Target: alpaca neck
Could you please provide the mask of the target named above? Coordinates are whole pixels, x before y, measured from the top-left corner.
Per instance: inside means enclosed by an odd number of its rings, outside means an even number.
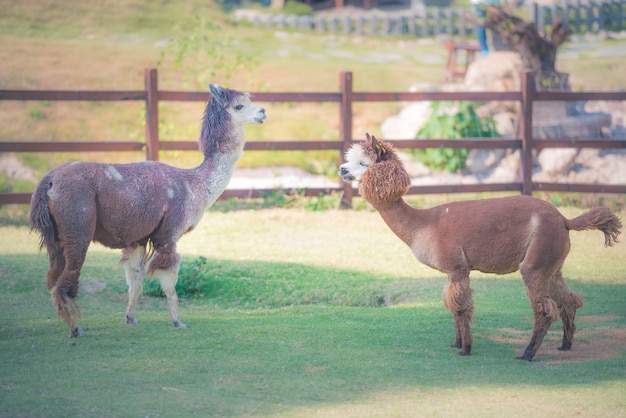
[[[421,211],[410,206],[401,198],[396,200],[387,202],[370,203],[378,211],[382,218],[395,235],[399,237],[404,242],[411,247],[416,237],[416,231],[419,227],[420,223],[420,216],[419,215]]]
[[[221,150],[210,155],[205,155],[202,163],[196,170],[204,185],[206,195],[206,207],[211,206],[222,193],[230,181],[233,174],[236,161],[242,156],[245,139],[233,140],[234,146],[223,151]]]

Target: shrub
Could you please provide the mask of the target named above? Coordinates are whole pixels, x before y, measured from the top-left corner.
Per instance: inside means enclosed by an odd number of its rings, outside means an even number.
[[[427,123],[417,134],[417,138],[424,139],[455,139],[477,137],[492,137],[499,136],[493,118],[479,118],[474,109],[475,104],[466,101],[462,101],[455,104],[448,101],[433,102],[433,111]],[[467,149],[435,148],[413,150],[412,154],[431,169],[437,171],[458,171],[466,168]]]
[[[207,259],[201,256],[189,263],[182,262],[178,275],[178,281],[176,287],[176,291],[179,298],[189,299],[195,297],[200,297],[204,296],[204,290],[207,283],[207,279],[203,270],[207,263]],[[166,297],[157,280],[149,280],[144,285],[144,294],[151,297]]]

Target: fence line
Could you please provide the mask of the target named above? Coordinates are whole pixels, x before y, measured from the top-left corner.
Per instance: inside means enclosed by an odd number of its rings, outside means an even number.
[[[423,7],[402,12],[386,13],[384,11],[370,12],[366,14],[356,13],[339,15],[325,14],[299,16],[278,14],[255,14],[244,18],[256,25],[280,29],[288,29],[358,35],[403,35],[425,37],[444,35],[453,36],[469,36],[475,34],[474,11],[463,8],[441,7]],[[534,2],[530,6],[531,21],[541,30],[548,29],[556,16],[562,16],[566,25],[576,34],[597,33],[601,31],[626,31],[626,0],[609,0],[584,2],[580,0],[572,1],[567,0],[561,3],[554,3],[550,5],[540,5]]]
[[[475,26],[470,19],[471,13],[462,7],[458,9],[434,7],[422,8],[422,9],[390,14],[384,12],[361,14],[327,15],[306,16],[259,14],[250,19],[253,24],[270,28],[288,29],[358,35],[408,35],[422,37],[435,36],[445,34],[452,36],[465,36],[472,35],[475,31]]]
[[[577,0],[575,2],[567,1],[550,5],[539,5],[535,2],[531,7],[531,19],[536,25],[538,29],[545,31],[553,22],[555,17],[559,16],[563,19],[564,25],[570,29],[574,34],[597,33],[603,31],[611,31],[618,32],[626,29],[626,1],[622,0],[611,0],[599,2],[594,1],[584,2]]]
[[[426,93],[396,92],[353,92],[353,76],[351,72],[340,72],[339,77],[339,92],[250,93],[252,98],[256,102],[337,103],[339,108],[339,141],[306,140],[268,141],[246,142],[245,150],[252,151],[334,150],[338,152],[339,162],[343,162],[344,154],[354,141],[352,126],[353,104],[357,102],[444,101],[516,101],[520,103],[519,135],[514,139],[499,139],[463,138],[459,140],[437,139],[406,140],[384,138],[399,148],[447,148],[492,149],[501,148],[520,149],[522,160],[520,182],[459,185],[455,184],[411,187],[408,194],[447,193],[465,193],[515,191],[529,195],[534,191],[580,192],[587,193],[626,193],[626,185],[541,183],[532,181],[533,150],[548,148],[592,148],[609,149],[626,148],[626,140],[608,140],[601,138],[582,139],[562,138],[543,140],[533,138],[532,105],[538,101],[570,101],[603,100],[626,101],[626,92],[539,92],[535,90],[535,81],[533,75],[527,72],[521,74],[521,90],[517,92],[448,92]],[[0,141],[0,152],[60,152],[131,151],[145,150],[147,160],[158,160],[160,150],[197,151],[198,141],[164,141],[159,138],[159,101],[207,101],[210,93],[169,91],[159,90],[157,69],[147,68],[144,73],[145,91],[58,91],[36,90],[0,90],[0,100],[97,101],[143,101],[146,107],[145,128],[145,142],[129,141],[108,141],[104,142],[74,141],[55,142],[47,141]],[[301,191],[308,196],[334,192],[343,192],[342,204],[349,207],[356,190],[339,180],[336,188],[308,188]],[[220,198],[242,197],[258,197],[273,190],[267,189],[236,190],[227,188]],[[31,193],[0,193],[0,204],[29,204]]]

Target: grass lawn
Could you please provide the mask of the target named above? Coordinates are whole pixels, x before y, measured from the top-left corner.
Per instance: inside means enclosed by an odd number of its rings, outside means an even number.
[[[44,282],[47,265],[46,255],[37,253],[37,238],[24,226],[0,226],[0,365],[0,416],[172,416],[340,417],[447,416],[622,416],[626,403],[626,313],[623,302],[626,293],[625,244],[605,249],[601,232],[571,232],[572,250],[563,270],[571,287],[585,297],[586,305],[579,312],[573,350],[565,353],[556,350],[561,338],[560,322],[554,323],[535,359],[530,363],[516,360],[529,341],[533,318],[519,273],[503,276],[472,274],[476,302],[473,356],[460,358],[449,345],[455,339],[452,317],[439,300],[446,278],[414,260],[408,249],[386,227],[377,214],[368,210],[311,212],[299,209],[267,209],[254,211],[208,212],[198,228],[183,238],[179,246],[185,264],[206,257],[206,294],[181,304],[181,319],[192,326],[187,330],[171,327],[164,300],[142,296],[136,327],[123,324],[126,287],[118,253],[93,244],[81,275],[81,325],[89,328],[86,338],[69,339],[66,325],[57,318]],[[569,218],[581,213],[580,209],[564,208]],[[93,284],[107,285],[100,291],[88,291]]]
[[[137,312],[138,326],[124,325],[127,289],[118,253],[93,244],[81,274],[81,325],[89,328],[86,338],[70,339],[65,324],[57,318],[44,283],[48,264],[45,254],[37,252],[37,239],[20,220],[23,207],[8,205],[0,211],[0,417],[206,417],[210,416],[295,417],[517,416],[544,417],[578,416],[619,417],[626,411],[626,244],[604,249],[602,234],[596,231],[571,233],[572,251],[563,270],[571,287],[585,297],[586,305],[579,312],[573,350],[565,353],[556,350],[561,338],[560,323],[555,323],[533,362],[516,361],[531,337],[532,314],[519,273],[505,276],[472,275],[476,302],[473,356],[460,358],[450,346],[454,338],[453,316],[440,303],[445,277],[415,261],[407,248],[387,229],[378,214],[367,210],[314,212],[298,209],[212,211],[178,244],[185,264],[206,258],[204,296],[181,302],[181,318],[191,329],[173,329],[163,299],[144,296]],[[222,28],[217,38],[232,37],[233,44],[222,50],[228,59],[249,54],[259,63],[252,72],[221,73],[199,86],[185,85],[186,74],[167,57],[159,66],[159,87],[165,90],[197,90],[210,81],[249,91],[337,91],[339,71],[353,71],[355,91],[406,91],[416,82],[442,82],[445,51],[438,42],[291,32],[228,24],[216,3],[196,0],[182,2],[137,0],[117,2],[31,0],[0,2],[0,89],[129,90],[143,89],[143,69],[157,65],[169,39],[178,39],[198,27],[196,16],[212,16]],[[138,103],[30,102],[0,102],[0,137],[6,140],[142,140],[144,133],[142,106]],[[337,106],[277,104],[268,108],[268,124],[250,129],[247,140],[282,139],[337,139]],[[625,88],[623,56],[607,57],[590,52],[584,59],[566,57],[556,67],[571,74],[577,88]],[[197,139],[203,104],[163,103],[161,139]],[[336,155],[249,153],[238,164],[248,166],[288,163],[336,176]],[[71,155],[23,153],[18,156],[37,179],[52,166],[69,159],[125,162],[143,160],[143,153]],[[385,118],[398,112],[399,103],[356,104],[353,122],[354,133],[375,132]],[[163,153],[160,159],[180,167],[196,165],[199,153]],[[9,178],[0,174],[1,191],[33,190],[34,180]],[[216,68],[214,60],[200,57],[196,70]],[[581,209],[564,208],[568,218],[581,213]],[[626,41],[606,41],[617,49]]]

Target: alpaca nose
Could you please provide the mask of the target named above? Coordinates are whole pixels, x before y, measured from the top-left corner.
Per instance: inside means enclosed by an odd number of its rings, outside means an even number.
[[[340,167],[340,175],[343,176],[347,175],[349,172],[346,168],[342,167]]]

